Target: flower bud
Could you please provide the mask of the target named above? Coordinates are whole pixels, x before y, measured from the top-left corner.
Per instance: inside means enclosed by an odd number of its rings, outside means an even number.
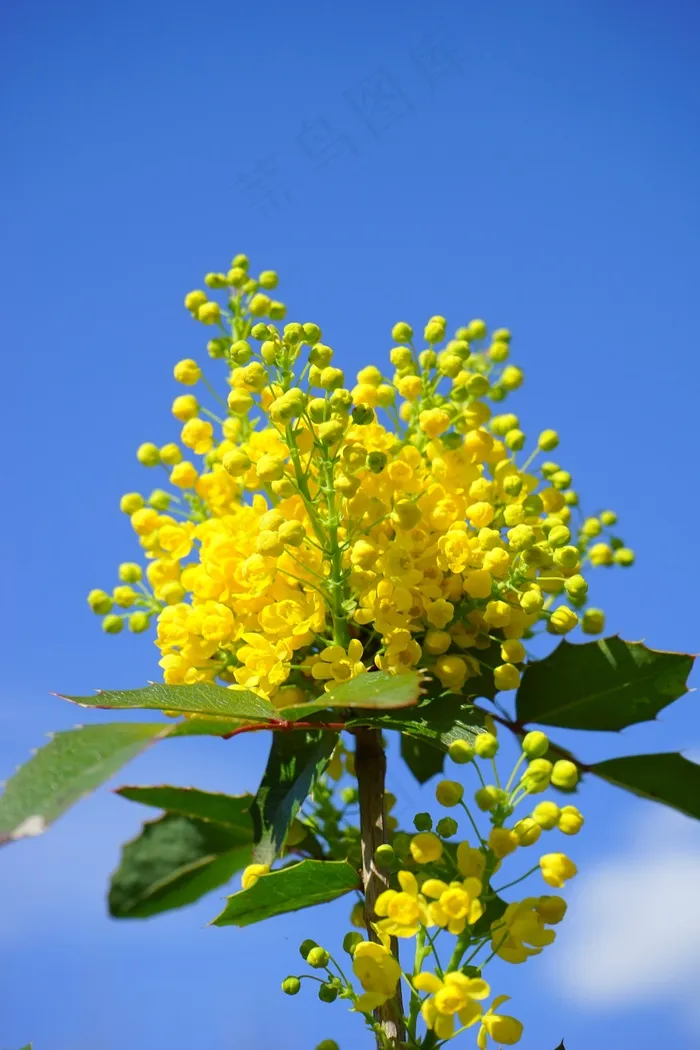
[[[413,329],[407,322],[397,322],[392,329],[391,335],[393,340],[397,343],[408,343],[412,341],[413,337]]]
[[[508,432],[505,437],[505,443],[508,448],[514,451],[519,451],[524,447],[526,440],[526,436],[522,430],[514,429]]]
[[[237,477],[241,476],[249,470],[251,466],[251,462],[248,456],[239,449],[234,449],[224,455],[222,462],[224,470],[232,476]]]
[[[558,634],[566,634],[576,627],[578,623],[578,615],[566,606],[560,606],[552,612],[547,625],[547,629],[549,633]]]
[[[435,791],[436,800],[441,805],[450,808],[459,804],[463,798],[464,790],[463,786],[457,782],[448,780],[442,780],[437,785]]]
[[[534,807],[532,814],[532,819],[544,830],[551,830],[557,826],[560,815],[560,810],[556,803],[549,801],[543,801]]]
[[[299,951],[303,959],[306,960],[310,951],[313,949],[318,947],[317,942],[311,939],[305,939],[299,947]]]
[[[543,451],[551,451],[557,447],[559,443],[559,436],[557,432],[550,429],[541,432],[538,439],[538,448]]]
[[[282,981],[281,987],[284,993],[291,996],[295,995],[300,991],[301,983],[298,977],[294,976],[289,976]]]
[[[386,843],[378,846],[374,853],[374,862],[376,867],[381,870],[391,870],[396,860],[396,855],[392,846]]]
[[[524,378],[523,372],[515,366],[509,364],[503,371],[500,380],[501,385],[508,391],[512,391],[519,388],[522,385]]]
[[[102,622],[102,627],[105,632],[111,634],[117,634],[122,631],[124,624],[123,617],[115,614],[111,614],[106,616],[105,616]]]
[[[579,773],[575,764],[569,760],[560,760],[555,763],[551,772],[551,782],[554,786],[564,790],[573,790],[579,779]]]
[[[494,340],[489,348],[488,353],[489,358],[495,363],[503,363],[508,359],[510,351],[508,343],[498,340]]]
[[[429,832],[432,830],[433,824],[432,818],[428,812],[422,812],[416,814],[412,820],[417,831],[422,832]]]
[[[401,346],[393,347],[389,354],[390,361],[395,368],[402,369],[411,368],[413,365],[413,352],[409,347]]]
[[[445,336],[447,322],[445,318],[437,315],[430,319],[424,330],[424,337],[427,343],[433,344],[441,342]]]
[[[522,741],[522,749],[525,755],[530,759],[535,759],[543,757],[549,749],[549,740],[545,733],[538,731],[531,731],[526,734]]]
[[[137,493],[126,493],[121,497],[120,504],[120,510],[124,513],[131,515],[144,506],[145,502],[143,496]]]
[[[634,552],[629,548],[621,547],[615,551],[614,558],[615,563],[623,567],[629,567],[634,563],[635,557]]]
[[[270,298],[266,295],[262,293],[258,293],[251,298],[248,308],[252,316],[260,317],[265,316],[268,312],[271,302]]]
[[[497,738],[492,733],[486,732],[476,734],[474,741],[474,748],[476,753],[479,757],[489,759],[495,757],[498,751],[499,744]]]
[[[542,830],[538,823],[529,817],[525,817],[518,822],[513,829],[518,838],[519,842],[521,846],[529,846],[535,844],[539,838]]]
[[[600,634],[604,630],[605,624],[605,616],[602,610],[594,608],[589,608],[584,613],[582,618],[581,625],[583,632],[589,634]]]
[[[271,290],[277,287],[278,283],[278,274],[274,271],[264,271],[259,274],[258,282],[261,287],[267,290]]]
[[[278,480],[284,475],[284,461],[279,457],[268,454],[263,454],[254,466],[259,479],[264,482]]]
[[[556,549],[553,556],[555,564],[561,568],[566,569],[572,569],[578,566],[580,558],[580,553],[577,547],[572,545],[569,545]]]
[[[311,948],[305,956],[306,961],[312,968],[326,968],[330,959],[329,953],[323,948],[319,946],[316,946]]]
[[[467,339],[477,340],[484,339],[487,334],[487,325],[482,319],[475,319],[470,321],[467,327]]]
[[[448,756],[457,764],[465,764],[472,761],[475,753],[474,744],[468,740],[462,739],[458,739],[451,742],[448,748]]]
[[[279,321],[284,319],[286,315],[286,306],[278,301],[272,300],[268,308],[268,315],[270,319]]]
[[[100,616],[110,612],[114,603],[112,597],[102,590],[95,589],[88,593],[87,601],[92,611]]]
[[[213,301],[208,301],[199,306],[196,315],[197,319],[202,323],[209,325],[218,323],[221,316],[221,309],[218,303]]]
[[[152,443],[143,443],[138,447],[136,455],[139,462],[143,465],[149,467],[154,467],[160,464],[160,452],[157,446]]]
[[[303,524],[297,520],[286,520],[279,526],[278,533],[280,539],[284,544],[292,546],[298,546],[305,540],[305,530]]]
[[[194,290],[187,294],[184,300],[184,304],[187,309],[195,315],[200,306],[207,302],[207,296],[205,292],[201,290]]]
[[[477,790],[474,795],[475,801],[479,809],[484,812],[490,811],[503,802],[507,797],[505,793],[494,785],[488,785]]]
[[[331,366],[327,366],[322,369],[319,379],[319,384],[322,388],[330,391],[343,386],[344,380],[344,374],[342,370]]]
[[[474,374],[469,378],[465,384],[466,389],[471,397],[481,397],[485,395],[489,388],[489,382],[487,378],[479,374]]]
[[[150,616],[147,612],[138,611],[130,614],[128,621],[128,628],[130,632],[135,634],[142,633],[150,627]]]
[[[578,809],[574,806],[563,806],[558,821],[558,828],[563,833],[569,835],[574,835],[579,832],[584,823],[584,818]]]
[[[548,788],[550,782],[553,766],[551,762],[543,758],[536,758],[529,762],[528,766],[520,781],[530,794],[540,793]]]
[[[434,350],[424,350],[419,354],[418,359],[421,369],[428,371],[436,367],[438,357]]]
[[[318,435],[321,441],[328,445],[332,445],[337,443],[343,438],[346,428],[344,424],[338,420],[332,420],[322,423],[318,427]]]
[[[350,391],[342,387],[336,389],[332,392],[329,400],[331,409],[335,413],[346,413],[352,405],[352,395]]]

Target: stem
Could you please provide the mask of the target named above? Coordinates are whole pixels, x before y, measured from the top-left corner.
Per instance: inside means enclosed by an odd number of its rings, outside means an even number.
[[[387,841],[386,826],[385,793],[386,756],[382,746],[380,732],[375,729],[356,729],[355,771],[358,781],[361,832],[362,874],[365,896],[365,922],[369,939],[378,943],[379,938],[373,926],[375,915],[375,904],[380,893],[389,888],[389,875],[377,869],[374,863],[375,849]],[[374,1012],[374,1016],[381,1025],[385,1039],[377,1038],[377,1045],[381,1048],[384,1042],[391,1048],[398,1048],[406,1039],[403,1017],[403,1006],[400,982],[394,997]],[[398,958],[398,943],[394,937],[391,944],[392,953]]]

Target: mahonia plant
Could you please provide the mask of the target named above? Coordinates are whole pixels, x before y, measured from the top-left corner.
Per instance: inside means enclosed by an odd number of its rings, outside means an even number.
[[[578,869],[558,846],[510,874],[507,868],[546,833],[577,834],[584,817],[566,798],[586,772],[700,818],[700,769],[678,754],[631,756],[585,765],[531,724],[610,731],[650,719],[684,692],[692,659],[614,637],[573,645],[562,636],[602,634],[605,614],[588,603],[590,569],[631,565],[635,556],[616,533],[613,510],[583,516],[570,472],[549,457],[560,444],[556,430],[544,429],[531,442],[504,403],[523,385],[523,371],[510,361],[511,333],[472,319],[449,336],[446,318],[432,315],[418,336],[407,321],[394,324],[386,365],[366,364],[349,385],[317,323],[284,322],[287,308],[269,295],[279,282],[273,270],[251,278],[247,256],[237,255],[227,273],[210,273],[184,300],[191,317],[213,330],[206,349],[223,374],[218,386],[189,358],[176,363],[173,377],[188,390],[172,402],[180,441],[141,444],[136,457],[146,468],[163,471],[169,487],[122,495],[121,507],[140,543],[144,560],[123,562],[114,589],[91,591],[87,600],[108,634],[154,630],[164,682],[141,689],[70,698],[86,707],[156,709],[171,721],[102,723],[59,734],[10,780],[0,801],[0,843],[40,833],[57,816],[152,741],[206,733],[227,740],[249,732],[271,731],[268,765],[256,794],[235,797],[170,786],[121,788],[122,796],[164,810],[125,851],[109,892],[114,916],[143,917],[191,902],[241,870],[243,882],[214,923],[240,926],[357,892],[342,965],[338,951],[305,940],[300,953],[313,972],[287,976],[281,988],[295,996],[306,979],[316,980],[321,1002],[346,1001],[384,1048],[435,1048],[468,1029],[479,1049],[518,1043],[523,1025],[502,1010],[508,995],[492,993],[483,971],[494,957],[519,965],[552,943],[567,906],[557,893]],[[442,772],[446,754],[468,777],[438,781],[435,802],[458,816],[416,813],[413,830],[399,827],[385,783],[387,738],[399,733],[402,758],[421,783]],[[512,770],[499,769],[499,732],[505,728],[517,737],[520,753]],[[527,897],[508,892],[531,879]],[[565,797],[534,800],[549,788]],[[559,644],[542,658],[547,639]],[[516,689],[514,717],[506,705]],[[328,1039],[317,1050],[337,1050]]]

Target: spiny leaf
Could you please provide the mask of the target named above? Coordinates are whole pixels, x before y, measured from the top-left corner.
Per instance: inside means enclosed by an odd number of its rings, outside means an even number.
[[[607,781],[638,795],[664,804],[696,819],[700,819],[700,765],[693,763],[679,753],[659,753],[621,757],[599,762],[589,767],[590,771]]]
[[[653,720],[662,709],[687,692],[686,682],[694,659],[685,654],[652,650],[640,642],[627,642],[615,637],[579,645],[572,644],[565,640],[546,658],[529,664],[524,673],[516,698],[517,719],[522,723],[532,722],[566,728],[616,731],[637,723]]]
[[[0,798],[0,843],[39,834],[69,807],[114,775],[124,764],[141,752],[152,742],[170,735],[174,727],[165,723],[106,723],[59,732],[26,763],[17,772],[7,783],[4,794]]]
[[[252,825],[249,810],[254,797],[250,794],[235,796],[203,791],[192,787],[188,788],[166,785],[158,786],[124,786],[116,789],[116,793],[127,799],[174,813],[235,828],[244,827],[252,830]]]
[[[261,876],[251,888],[228,897],[225,909],[213,921],[213,925],[229,925],[246,926],[277,915],[333,900],[353,890],[360,889],[361,881],[358,872],[346,861],[327,861],[305,860],[297,864]]]
[[[115,918],[144,918],[192,903],[215,888],[229,881],[233,874],[246,866],[251,861],[253,832],[250,816],[235,828],[189,817],[176,813],[166,813],[162,818],[145,823],[139,836],[124,846],[120,865],[112,877],[108,900],[110,913]]]
[[[317,731],[299,731],[291,733],[273,733],[272,742],[266,770],[251,808],[255,834],[254,860],[259,863],[271,864],[280,851],[290,824],[326,766],[337,741],[337,734]]]
[[[118,709],[154,709],[184,713],[197,713],[225,718],[258,721],[279,720],[278,712],[269,701],[248,690],[231,689],[210,683],[198,683],[190,685],[169,685],[162,683],[154,683],[141,689],[122,691],[100,691],[94,696],[81,697],[67,696],[62,697],[84,707]]]

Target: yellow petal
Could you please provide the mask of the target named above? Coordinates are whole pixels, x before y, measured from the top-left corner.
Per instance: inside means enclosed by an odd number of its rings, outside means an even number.
[[[420,991],[429,992],[433,994],[441,989],[443,982],[434,974],[426,972],[421,972],[411,979],[415,988]]]
[[[474,1024],[482,1016],[482,1009],[480,1005],[474,1001],[470,1001],[462,1010],[458,1011],[458,1016],[460,1021],[463,1026],[468,1027]]]
[[[412,896],[418,896],[418,884],[414,874],[404,870],[398,872],[398,880],[402,888],[402,890]]]

